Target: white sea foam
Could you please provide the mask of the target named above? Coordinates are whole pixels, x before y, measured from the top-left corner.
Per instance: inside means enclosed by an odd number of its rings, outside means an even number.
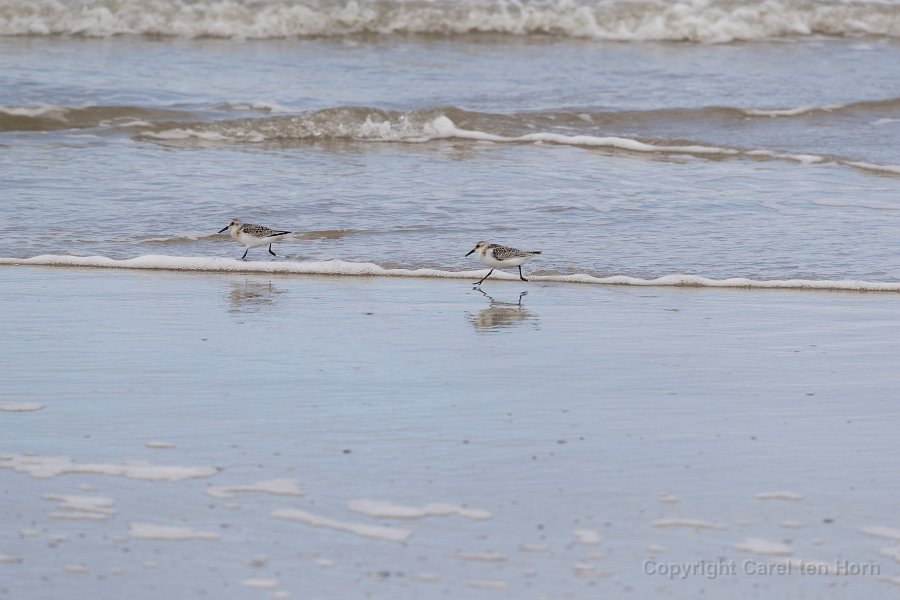
[[[505,562],[508,557],[504,554],[492,552],[479,553],[463,552],[456,555],[460,560],[476,562],[487,562],[494,563]]]
[[[78,520],[107,520],[116,513],[114,501],[109,498],[98,496],[68,495],[44,494],[43,499],[56,503],[59,512],[50,513],[49,517],[53,519]]]
[[[304,493],[300,485],[296,480],[286,479],[274,479],[247,485],[225,486],[211,486],[206,488],[206,493],[213,497],[221,499],[229,499],[240,493],[263,493],[275,495],[290,496],[302,496]]]
[[[900,563],[900,546],[893,546],[895,547],[882,548],[880,551],[881,554],[889,557],[894,559],[896,562]]]
[[[900,165],[883,165],[864,162],[852,161],[848,161],[846,164],[863,170],[900,175]]]
[[[288,117],[228,120],[139,133],[138,137],[152,140],[174,142],[194,139],[210,142],[234,142],[259,143],[267,141],[290,141],[328,139],[345,139],[378,142],[421,143],[444,139],[463,139],[481,142],[504,143],[547,143],[591,147],[606,147],[636,152],[682,153],[695,154],[738,154],[736,150],[697,145],[673,146],[650,144],[627,138],[584,135],[566,135],[549,132],[538,132],[517,136],[505,136],[484,131],[459,128],[448,115],[431,110],[396,113],[358,107],[342,107],[329,109]]]
[[[815,112],[832,112],[845,107],[845,105],[832,105],[828,106],[804,106],[785,109],[742,109],[742,112],[751,116],[766,116],[770,117],[795,116],[807,114]]]
[[[595,545],[599,543],[601,539],[600,535],[595,530],[582,528],[574,530],[574,535],[579,543],[585,545]]]
[[[65,122],[66,120],[65,114],[69,111],[65,107],[49,105],[43,105],[35,107],[22,107],[0,106],[0,112],[12,116],[21,116],[34,118],[39,117],[50,118]]]
[[[486,131],[459,128],[448,115],[440,114],[435,116],[433,112],[392,114],[374,109],[354,108],[341,108],[321,111],[298,116],[213,122],[159,131],[139,132],[136,137],[167,145],[203,146],[238,143],[258,144],[272,141],[294,143],[306,140],[341,139],[379,143],[424,143],[440,140],[458,139],[482,143],[527,144],[548,144],[605,149],[642,154],[687,155],[717,158],[722,157],[742,157],[789,161],[807,165],[819,164],[830,160],[836,164],[882,173],[900,174],[900,166],[862,162],[805,153],[791,153],[766,149],[746,150],[696,144],[677,145],[645,142],[634,139],[614,136],[572,135],[546,131],[513,136],[500,135]],[[332,212],[347,212],[345,208],[334,208]]]
[[[471,33],[496,33],[514,35],[546,34],[605,40],[683,40],[715,43],[809,34],[851,35],[858,34],[900,37],[900,27],[888,2],[856,1],[771,0],[752,4],[716,0],[673,2],[658,0],[591,2],[584,0],[475,0],[411,2],[400,0],[345,0],[334,2],[323,0],[260,0],[252,2],[234,2],[230,0],[199,0],[186,3],[176,0],[86,0],[79,2],[61,2],[53,0],[7,0],[0,5],[0,35],[75,35],[100,37],[124,34],[140,34],[195,37],[277,38],[295,36],[344,35],[358,33],[422,33],[448,35]]]
[[[68,565],[63,568],[66,573],[77,574],[85,574],[89,573],[89,569],[85,565],[79,564],[72,565]]]
[[[158,132],[143,132],[140,136],[161,140],[183,140],[193,138],[206,141],[215,142],[228,141],[228,137],[219,133],[192,129],[177,128]]]
[[[21,558],[16,557],[4,554],[0,554],[0,565],[5,564],[9,565],[10,564],[20,564],[23,562]]]
[[[109,268],[122,269],[240,273],[272,273],[308,275],[433,278],[450,279],[481,278],[486,271],[448,271],[426,268],[416,269],[386,268],[376,264],[342,261],[282,261],[258,262],[216,257],[201,257],[149,255],[128,259],[116,259],[100,256],[85,257],[62,255],[42,255],[30,258],[0,258],[0,265]],[[601,276],[586,274],[530,275],[532,281],[608,285],[769,289],[829,290],[900,292],[900,282],[882,282],[855,280],[812,280],[796,279],[774,280],[756,280],[745,278],[711,279],[696,275],[675,274],[652,279],[645,279],[623,275]],[[518,274],[495,272],[491,279],[515,281]]]
[[[429,141],[433,139],[448,138],[468,139],[481,141],[522,143],[527,142],[537,142],[590,147],[606,147],[637,152],[651,152],[697,154],[714,154],[729,155],[738,154],[737,150],[697,145],[677,146],[648,144],[633,139],[607,136],[603,137],[587,135],[577,135],[573,136],[547,132],[541,132],[509,137],[476,130],[460,129],[448,116],[442,115],[435,118],[423,128],[424,136],[418,137],[412,136],[406,141]]]
[[[825,161],[825,157],[817,155],[807,154],[795,154],[779,152],[767,150],[751,150],[744,153],[751,157],[760,157],[798,162],[802,164],[808,165],[820,163]]]
[[[44,405],[37,403],[16,403],[0,402],[0,412],[32,412],[40,410],[44,408]]]
[[[153,449],[170,449],[176,447],[173,443],[158,441],[152,441],[145,444],[145,447]]]
[[[64,511],[60,512],[52,512],[48,514],[48,518],[56,520],[71,520],[94,521],[104,521],[109,519],[109,516],[99,513],[68,511]]]
[[[762,500],[783,500],[798,501],[803,499],[802,495],[798,493],[790,491],[774,491],[772,492],[765,492],[757,494],[756,498]]]
[[[652,521],[651,526],[658,528],[662,528],[683,527],[697,529],[723,530],[728,529],[726,525],[699,519],[687,518],[662,518]]]
[[[129,525],[129,533],[134,539],[169,541],[200,540],[217,540],[221,537],[219,533],[205,531],[189,527],[160,525],[159,524],[139,522],[131,522]]]
[[[251,589],[272,590],[279,588],[279,581],[274,579],[265,579],[253,578],[251,579],[246,579],[242,581],[242,585]]]
[[[743,552],[765,555],[790,555],[792,552],[790,548],[782,543],[754,537],[750,537],[734,545],[734,548]]]
[[[491,512],[481,509],[469,508],[454,504],[446,503],[429,503],[420,507],[407,506],[381,500],[362,499],[348,502],[346,506],[349,510],[375,518],[386,519],[417,519],[434,516],[438,517],[442,516],[457,515],[477,520],[483,520],[491,518]]]
[[[271,516],[275,518],[301,522],[312,527],[321,527],[354,534],[363,537],[398,542],[403,542],[412,535],[412,531],[406,529],[340,521],[314,514],[304,510],[295,508],[282,508],[272,512]]]
[[[900,576],[879,576],[877,580],[881,581],[899,586],[900,586]]]
[[[900,542],[900,529],[883,526],[868,526],[860,529],[860,532],[867,535],[884,538]]]
[[[66,456],[0,455],[0,467],[28,474],[35,478],[50,478],[66,474],[84,474],[118,476],[134,479],[156,481],[179,481],[187,479],[209,477],[217,473],[218,469],[211,467],[192,467],[156,465],[141,461],[130,461],[119,464],[78,463]]]

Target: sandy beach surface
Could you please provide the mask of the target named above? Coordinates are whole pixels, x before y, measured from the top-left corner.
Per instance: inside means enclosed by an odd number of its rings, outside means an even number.
[[[0,329],[4,334],[0,399],[0,598],[574,598],[721,597],[868,598],[896,596],[900,582],[900,532],[897,436],[900,322],[895,293],[647,287],[489,281],[480,293],[465,280],[169,272],[17,266],[0,270]]]

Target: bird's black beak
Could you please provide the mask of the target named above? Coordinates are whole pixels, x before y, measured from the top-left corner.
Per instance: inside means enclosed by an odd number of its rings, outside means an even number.
[[[229,228],[229,226],[226,226],[217,233],[222,233],[228,230]]]
[[[465,256],[467,257],[473,253],[474,253],[476,249],[474,247],[472,250],[468,252]]]

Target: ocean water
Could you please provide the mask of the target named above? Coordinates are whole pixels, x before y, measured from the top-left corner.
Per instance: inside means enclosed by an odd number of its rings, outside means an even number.
[[[254,261],[373,263],[381,267],[456,272],[480,266],[464,254],[480,239],[545,252],[527,271],[542,275],[621,276],[644,280],[676,275],[763,281],[867,282],[890,289],[900,278],[898,253],[900,197],[900,5],[894,2],[693,2],[613,1],[263,2],[97,0],[52,2],[0,1],[0,195],[3,205],[0,257],[87,256],[128,259],[144,256],[239,257],[243,249],[218,231],[234,217],[296,232],[269,256],[261,248],[248,255]]]

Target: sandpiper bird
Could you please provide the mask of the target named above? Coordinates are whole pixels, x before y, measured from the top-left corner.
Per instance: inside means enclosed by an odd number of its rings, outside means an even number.
[[[501,246],[483,241],[479,241],[473,249],[465,255],[468,256],[476,252],[480,261],[491,268],[487,275],[479,281],[475,283],[476,287],[489,277],[495,268],[505,268],[518,267],[520,278],[523,281],[528,281],[522,274],[521,265],[535,255],[541,254],[541,251],[524,251],[513,248]]]
[[[286,231],[274,230],[260,225],[244,223],[237,219],[232,219],[228,225],[217,233],[224,233],[226,230],[230,232],[230,236],[247,247],[247,249],[241,259],[244,260],[250,248],[268,245],[268,251],[272,256],[277,256],[272,250],[271,245],[273,242],[278,241],[284,236],[292,232]]]

